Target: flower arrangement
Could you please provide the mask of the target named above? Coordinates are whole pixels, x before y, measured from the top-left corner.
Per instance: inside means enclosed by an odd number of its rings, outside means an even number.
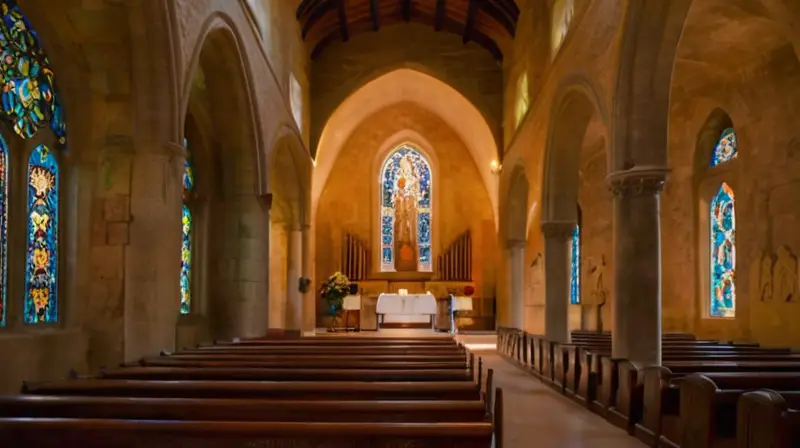
[[[343,306],[343,298],[349,294],[350,286],[349,279],[343,274],[338,271],[331,275],[328,279],[322,286],[320,290],[323,299],[327,302],[331,315],[336,316]]]

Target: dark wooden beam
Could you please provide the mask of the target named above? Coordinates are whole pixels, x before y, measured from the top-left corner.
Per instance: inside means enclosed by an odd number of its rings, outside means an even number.
[[[311,10],[318,6],[322,0],[303,0],[297,9],[296,14],[296,18],[299,20]]]
[[[496,0],[500,6],[507,10],[517,20],[520,12],[515,0]]]
[[[504,10],[501,6],[491,1],[486,1],[481,6],[481,10],[485,12],[502,26],[513,38],[515,35],[516,23],[516,19],[509,15],[508,11]]]
[[[409,22],[411,19],[411,1],[413,0],[402,0],[401,10],[402,12],[402,18],[405,22]]]
[[[343,42],[347,42],[349,39],[349,34],[347,17],[346,6],[346,0],[338,0],[338,16],[340,32]]]
[[[445,16],[445,0],[437,0],[436,4],[435,21],[435,30],[440,31],[443,25]]]
[[[379,16],[379,0],[370,0],[370,10],[373,30],[378,31],[380,27]]]
[[[308,19],[303,26],[302,33],[302,37],[304,40],[308,33],[319,20],[329,11],[335,6],[336,0],[322,0],[314,9],[310,10],[310,13]]]
[[[467,15],[462,38],[463,43],[467,43],[473,39],[473,34],[475,26],[475,17],[478,10],[480,4],[480,0],[469,0],[469,3]]]

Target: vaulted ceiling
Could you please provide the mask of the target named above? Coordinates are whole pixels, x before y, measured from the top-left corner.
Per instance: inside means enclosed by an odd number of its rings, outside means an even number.
[[[302,36],[312,50],[311,55],[312,59],[321,52],[327,44],[335,40],[347,41],[353,34],[371,31],[378,31],[382,26],[411,21],[428,24],[436,30],[461,35],[465,44],[471,41],[480,45],[490,52],[498,61],[503,59],[500,42],[514,37],[519,13],[515,0],[302,0],[295,14],[302,27]]]

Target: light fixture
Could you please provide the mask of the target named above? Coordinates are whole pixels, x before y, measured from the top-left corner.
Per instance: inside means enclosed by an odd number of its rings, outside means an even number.
[[[490,163],[490,171],[494,174],[496,175],[500,173],[502,169],[502,165],[496,160],[492,160]]]

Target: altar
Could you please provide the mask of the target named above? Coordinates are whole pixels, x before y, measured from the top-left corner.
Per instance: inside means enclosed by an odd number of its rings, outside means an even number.
[[[379,295],[376,308],[376,312],[379,317],[379,327],[388,324],[392,326],[408,327],[433,328],[434,317],[437,313],[437,309],[435,297],[431,294],[388,294],[384,293]]]

